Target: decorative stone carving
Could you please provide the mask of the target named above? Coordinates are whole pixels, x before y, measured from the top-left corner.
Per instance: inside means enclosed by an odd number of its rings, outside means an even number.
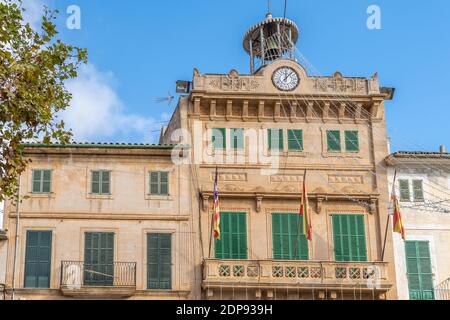
[[[244,188],[243,187],[230,184],[228,184],[224,186],[224,191],[235,192],[240,192],[244,191]]]
[[[301,175],[275,175],[270,177],[270,181],[275,183],[286,182],[302,182],[303,180],[303,176]]]
[[[203,194],[202,197],[202,209],[205,213],[206,212],[209,210],[209,195],[207,195]]]
[[[261,212],[262,208],[262,206],[263,196],[258,196],[260,195],[256,196],[256,210],[259,214]]]
[[[219,181],[230,182],[246,182],[247,180],[247,174],[245,173],[235,173],[231,172],[229,173],[219,173]],[[211,181],[214,181],[215,177],[215,173],[212,173],[211,176]]]
[[[319,197],[317,199],[317,214],[319,214],[319,216],[322,212],[322,207],[324,206],[322,206],[324,199],[325,198]]]
[[[366,79],[352,78],[343,78],[340,73],[336,73],[332,78],[313,78],[314,83],[314,87],[316,91],[321,92],[349,93],[366,93],[366,86],[367,81]]]
[[[329,183],[338,184],[362,184],[364,183],[364,179],[363,176],[349,175],[343,176],[345,175],[329,175],[328,177]]]
[[[249,92],[254,91],[260,86],[260,82],[253,77],[249,77],[241,76],[237,75],[237,72],[232,72],[228,75],[220,76],[221,77],[210,78],[208,84],[211,89],[216,89],[224,91],[234,91],[236,92],[241,91],[245,91]]]

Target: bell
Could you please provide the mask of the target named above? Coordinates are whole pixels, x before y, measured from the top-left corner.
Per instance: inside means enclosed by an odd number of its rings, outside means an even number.
[[[267,40],[267,47],[265,51],[265,54],[266,60],[271,61],[278,59],[280,56],[280,49],[276,40],[272,37]]]

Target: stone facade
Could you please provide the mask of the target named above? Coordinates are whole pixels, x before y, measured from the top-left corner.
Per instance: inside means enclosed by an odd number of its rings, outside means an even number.
[[[191,145],[191,161],[197,185],[194,191],[201,209],[201,238],[203,259],[195,262],[203,267],[203,297],[210,299],[258,298],[271,299],[328,299],[355,298],[355,294],[362,299],[396,299],[394,262],[391,234],[388,238],[385,260],[381,261],[382,244],[387,215],[388,199],[387,172],[383,163],[388,153],[385,125],[384,100],[389,98],[378,84],[377,75],[370,79],[344,77],[338,72],[333,77],[316,78],[308,76],[304,68],[296,62],[281,58],[252,75],[241,75],[235,70],[223,75],[204,75],[194,70],[193,89],[189,96],[181,99],[175,111],[174,119],[165,131],[161,140],[165,143],[182,143]],[[273,258],[272,213],[299,213],[301,186],[305,169],[308,173],[307,179],[314,229],[314,240],[309,246],[309,261],[278,261]],[[220,207],[223,212],[246,213],[248,258],[234,261],[215,259],[214,243],[211,239],[211,227],[213,188],[216,166],[219,171]],[[332,217],[337,214],[358,214],[364,217],[367,245],[367,261],[363,263],[344,263],[335,261]],[[287,129],[303,130],[303,150],[290,151],[285,135],[284,149],[279,154],[269,150],[267,129],[282,129],[286,136]],[[327,145],[328,130],[358,131],[360,144],[357,152],[330,152]],[[294,91],[287,93],[279,91],[272,82],[272,75],[278,68],[289,66],[299,75],[300,84]],[[212,132],[218,128],[225,129],[227,142],[224,151],[212,148]],[[233,150],[230,135],[232,128],[244,128],[245,144],[241,150]],[[379,284],[374,290],[364,272],[374,267],[379,274]]]
[[[397,169],[397,178],[396,183],[397,195],[400,195],[400,181],[407,181],[410,191],[409,201],[405,196],[401,201],[401,210],[405,226],[407,243],[422,243],[425,251],[429,258],[425,257],[426,263],[431,266],[431,270],[427,270],[427,265],[423,268],[420,282],[423,282],[420,289],[414,282],[418,277],[413,267],[407,267],[407,257],[414,259],[414,255],[407,252],[405,243],[398,234],[394,234],[395,260],[397,275],[397,282],[399,299],[405,300],[412,299],[433,299],[450,300],[450,287],[448,279],[450,278],[450,253],[448,249],[450,245],[450,205],[448,200],[450,196],[450,154],[444,152],[440,153],[400,152],[390,156],[385,160],[389,166],[389,180],[391,189],[395,171]],[[414,181],[421,181],[423,198],[414,194]],[[431,278],[431,283],[426,283],[427,277]],[[431,291],[431,295],[426,295],[427,291]]]
[[[190,193],[190,175],[185,166],[175,166],[172,161],[172,146],[89,145],[41,146],[27,146],[24,154],[33,161],[21,177],[22,187],[21,197],[25,197],[20,207],[19,243],[17,259],[16,299],[108,298],[147,299],[194,299],[199,296],[196,288],[193,258],[196,254],[194,245],[193,220]],[[114,283],[107,287],[85,286],[87,264],[83,265],[85,258],[86,232],[114,233],[113,255],[114,267]],[[35,289],[24,286],[27,234],[29,230],[52,231],[51,251],[50,284],[48,288]],[[168,234],[172,235],[171,266],[171,287],[164,290],[147,290],[147,237],[148,233]],[[91,174],[92,170],[109,170],[111,174],[111,192],[107,195],[94,195],[91,191]],[[52,169],[51,192],[39,194],[32,191],[32,173],[34,169]],[[169,195],[161,196],[150,195],[149,172],[168,172]],[[5,224],[10,239],[14,238],[17,220],[15,207],[8,201],[6,205]],[[8,247],[7,276],[6,282],[9,297],[12,293],[14,242],[10,241]]]

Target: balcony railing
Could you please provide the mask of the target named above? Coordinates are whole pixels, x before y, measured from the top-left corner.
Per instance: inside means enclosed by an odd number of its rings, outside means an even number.
[[[225,287],[229,286],[235,288],[239,287],[272,288],[293,288],[297,289],[304,288],[330,288],[368,290],[377,290],[383,292],[388,290],[393,286],[388,282],[387,269],[388,264],[383,262],[351,262],[347,263],[333,262],[301,261],[286,261],[264,260],[253,261],[241,260],[205,260],[203,268],[203,288]]]
[[[73,290],[92,287],[105,287],[136,288],[136,263],[128,262],[117,262],[110,264],[91,264],[83,262],[63,261],[61,268],[61,288],[68,288]]]
[[[450,300],[450,278],[448,279],[435,288],[435,296],[436,300]]]

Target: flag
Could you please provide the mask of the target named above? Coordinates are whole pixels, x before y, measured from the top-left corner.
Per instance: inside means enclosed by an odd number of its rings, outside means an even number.
[[[399,201],[396,195],[395,189],[395,185],[394,187],[394,192],[392,196],[392,200],[394,204],[393,222],[394,226],[394,232],[402,235],[402,239],[406,242],[406,235],[400,210],[400,206]]]
[[[303,190],[301,199],[300,214],[302,218],[303,222],[303,230],[306,237],[308,241],[312,241],[312,225],[309,212],[309,207],[307,190],[306,181],[306,171],[304,176],[303,183]]]
[[[216,169],[215,180],[214,185],[214,189],[213,210],[213,234],[215,239],[220,240],[221,238],[220,211],[219,202],[219,198],[218,177],[218,169]]]

